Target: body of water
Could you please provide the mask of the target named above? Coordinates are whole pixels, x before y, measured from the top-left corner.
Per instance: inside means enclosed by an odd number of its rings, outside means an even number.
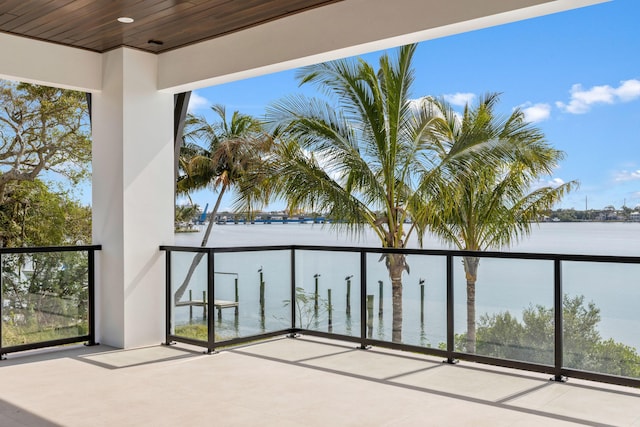
[[[229,330],[232,337],[288,327],[290,288],[290,252],[284,251],[239,253],[216,254],[214,268],[216,272],[216,299],[233,300],[235,279],[239,282],[240,316],[234,317],[232,309],[225,309],[219,324],[219,331]],[[313,304],[298,304],[298,316],[304,327],[356,336],[360,335],[359,310],[359,254],[343,252],[301,251],[296,253],[296,284],[310,296],[318,286],[320,302],[317,312]],[[572,297],[581,295],[600,309],[599,331],[602,336],[640,349],[640,265],[578,262],[562,262],[563,292]],[[533,260],[482,259],[479,267],[476,297],[477,318],[507,311],[520,319],[524,309],[537,306],[553,307],[553,262]],[[444,257],[412,255],[407,258],[410,269],[403,277],[403,343],[436,346],[446,341],[446,266]],[[507,250],[519,252],[640,256],[640,223],[544,223],[536,226],[530,236]],[[214,225],[210,243],[212,247],[286,245],[293,244],[310,245],[380,247],[377,237],[370,232],[357,237],[340,234],[328,225],[300,224],[268,224],[240,225]],[[374,298],[373,338],[391,340],[391,287],[384,261],[379,254],[368,254],[367,259],[367,294]],[[462,333],[466,330],[466,287],[461,258],[454,261],[455,332]],[[193,254],[175,254],[174,283],[183,278]],[[176,245],[199,246],[203,233],[198,232],[176,234]],[[201,266],[191,288],[200,298],[206,286],[206,268]],[[429,235],[424,241],[425,249],[451,249]],[[265,284],[265,314],[261,313],[258,302],[261,277]],[[178,323],[185,321],[186,309],[181,307],[176,313]],[[347,287],[351,287],[350,304],[355,316],[348,316]],[[326,307],[331,292],[331,325]],[[409,246],[418,249],[417,239],[412,239]]]
[[[619,255],[640,256],[640,223],[611,223],[589,222],[587,223],[542,223],[533,226],[531,235],[509,248],[502,248],[510,251],[602,255]],[[332,229],[331,225],[309,224],[226,224],[215,225],[208,246],[215,247],[276,245],[288,245],[293,244],[312,245],[380,247],[379,239],[369,229],[359,236],[349,236]],[[193,233],[179,233],[175,235],[176,245],[199,246],[204,232],[204,226],[199,226],[201,231]],[[423,243],[424,249],[451,249],[433,236],[426,236]],[[413,248],[420,248],[414,235],[407,246]]]

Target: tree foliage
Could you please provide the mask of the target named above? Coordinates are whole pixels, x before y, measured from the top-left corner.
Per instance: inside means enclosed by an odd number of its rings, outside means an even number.
[[[496,94],[489,94],[481,98],[475,106],[466,105],[460,116],[443,100],[434,101],[435,108],[442,119],[436,122],[435,131],[439,139],[473,142],[477,145],[490,145],[501,152],[497,162],[486,162],[486,156],[476,156],[465,163],[449,163],[445,165],[449,176],[458,176],[458,179],[444,181],[429,206],[432,216],[431,228],[434,233],[460,250],[481,251],[505,247],[530,233],[532,225],[568,192],[577,186],[577,182],[572,181],[556,187],[548,186],[535,187],[539,179],[552,173],[564,156],[563,152],[555,149],[545,140],[543,132],[526,121],[523,112],[516,108],[509,116],[502,116],[495,111],[500,97]],[[467,284],[467,318],[468,350],[473,353],[476,336],[475,289],[480,258],[476,256],[464,256],[463,261]]]
[[[86,252],[66,252],[27,253],[23,254],[3,254],[1,263],[3,308],[3,346],[16,345],[87,334],[87,306],[88,264]],[[53,192],[41,180],[32,181],[14,181],[7,184],[5,199],[0,206],[0,238],[5,245],[11,247],[22,247],[53,246],[82,244],[91,242],[91,212],[89,207],[82,206],[63,192]]]
[[[3,346],[19,345],[41,341],[86,335],[88,323],[88,264],[86,252],[48,252],[46,253],[16,254],[3,255],[2,270],[3,278],[2,289],[4,305],[3,310]]]
[[[185,226],[190,226],[193,219],[198,215],[199,211],[199,207],[196,203],[191,205],[177,205],[175,208],[175,229],[177,230]]]
[[[9,247],[36,246],[47,246],[85,244],[91,243],[91,208],[79,204],[63,191],[57,192],[50,190],[46,184],[38,179],[31,181],[16,181],[8,183],[5,192],[4,202],[0,204],[0,244]]]
[[[271,183],[269,189],[287,201],[289,210],[301,209],[328,213],[335,220],[331,226],[350,233],[360,233],[366,228],[374,231],[384,248],[405,248],[409,239],[414,233],[421,238],[432,220],[428,204],[442,180],[457,179],[457,175],[447,175],[446,164],[466,164],[473,156],[482,156],[487,163],[493,163],[491,156],[493,150],[487,150],[483,141],[438,138],[434,126],[440,118],[434,112],[433,103],[428,100],[414,101],[411,93],[415,72],[411,64],[417,46],[410,45],[399,48],[395,55],[381,55],[377,68],[363,60],[339,60],[301,68],[297,76],[302,84],[313,84],[325,93],[325,98],[288,97],[270,107],[266,113],[277,137],[276,149],[272,159]],[[401,341],[402,317],[402,275],[410,269],[403,254],[390,253],[383,257],[391,278],[393,301],[393,341]]]
[[[251,175],[255,177],[255,171],[260,170],[264,158],[271,146],[271,141],[262,130],[262,124],[252,117],[236,111],[228,119],[225,107],[221,105],[215,105],[211,107],[216,116],[215,122],[209,122],[205,117],[189,115],[185,124],[184,139],[187,143],[182,147],[179,162],[179,175],[177,179],[177,193],[187,194],[192,191],[208,187],[219,192],[210,216],[210,220],[204,234],[201,246],[206,246],[210,237],[215,217],[223,197],[227,190],[234,188],[238,191],[238,204],[250,206],[258,191],[253,185],[245,185]],[[205,253],[198,253],[194,258],[181,285],[177,289],[174,295],[175,302],[179,302],[185,292],[196,269]]]
[[[598,325],[601,320],[600,311],[593,302],[585,303],[584,296],[571,297],[566,294],[563,300],[563,310],[564,366],[576,369],[631,377],[640,378],[640,356],[635,348],[611,339],[603,339],[598,330]],[[487,356],[552,365],[554,360],[554,318],[553,309],[537,305],[526,308],[523,312],[521,322],[508,311],[496,314],[481,316],[477,331],[476,353]],[[458,351],[467,351],[466,335],[456,335],[456,347]]]
[[[185,194],[207,187],[219,192],[210,218],[215,217],[224,194],[231,188],[237,189],[239,202],[243,204],[251,200],[254,189],[243,184],[253,172],[260,169],[264,157],[270,148],[270,140],[263,131],[261,123],[252,117],[235,111],[227,118],[225,106],[215,105],[211,107],[216,116],[216,121],[210,122],[203,116],[188,115],[183,136],[186,143],[181,150],[179,165],[180,171],[177,182],[178,193]],[[205,247],[210,235],[213,222],[209,223],[201,245]]]
[[[65,176],[74,183],[86,176],[91,161],[91,149],[85,93],[23,83],[17,84],[11,82],[0,80],[0,202],[2,202],[7,184],[18,181],[32,181],[45,171],[53,171]]]

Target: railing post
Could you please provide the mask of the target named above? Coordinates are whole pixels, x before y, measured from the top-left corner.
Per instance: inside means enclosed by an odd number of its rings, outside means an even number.
[[[446,257],[446,282],[447,304],[447,357],[446,362],[450,364],[458,363],[453,356],[455,349],[454,318],[454,293],[453,270],[453,256],[449,253]]]
[[[3,276],[4,278],[3,269],[3,262],[2,255],[0,252],[0,360],[5,359],[5,355],[2,350],[2,336],[3,314],[3,308],[4,304],[3,300],[4,296],[3,291],[4,290],[3,283]]]
[[[208,327],[208,344],[207,353],[211,354],[211,353],[215,352],[215,317],[212,310],[215,310],[214,303],[215,305],[215,296],[214,253],[212,249],[208,249],[207,254],[208,263],[207,264],[208,270],[207,279],[207,299],[206,304],[208,307],[207,323]]]
[[[562,376],[563,358],[563,293],[562,288],[561,265],[560,259],[554,259],[554,339],[554,376],[550,380],[561,382],[565,382],[566,378]]]
[[[96,345],[96,318],[95,311],[96,307],[95,294],[95,250],[90,248],[87,252],[88,258],[88,316],[89,336],[89,340],[86,345],[91,346]]]
[[[295,248],[291,248],[290,257],[290,278],[291,280],[290,287],[291,315],[291,327],[290,332],[288,336],[291,338],[295,338],[296,336],[295,332],[296,326],[296,275],[295,262],[296,264],[295,255]]]
[[[167,248],[165,251],[165,298],[166,298],[165,305],[165,345],[171,345],[170,337],[172,324],[171,320],[172,314],[172,309],[173,299],[171,277],[171,251]]]
[[[367,337],[367,328],[366,305],[366,284],[367,278],[366,255],[366,251],[361,251],[360,254],[360,312],[361,334],[361,349],[367,349],[366,341]]]

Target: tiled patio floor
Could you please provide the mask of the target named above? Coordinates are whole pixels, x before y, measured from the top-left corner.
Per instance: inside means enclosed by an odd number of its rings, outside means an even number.
[[[547,375],[489,367],[466,362],[456,365],[442,364],[440,359],[381,349],[359,350],[349,343],[303,337],[295,339],[282,338],[229,349],[214,355],[205,355],[193,348],[160,346],[129,350],[117,350],[104,346],[71,348],[10,355],[8,360],[0,362],[0,427],[29,426],[203,426],[519,426],[594,425],[640,426],[640,390],[571,379],[568,383],[549,382]]]

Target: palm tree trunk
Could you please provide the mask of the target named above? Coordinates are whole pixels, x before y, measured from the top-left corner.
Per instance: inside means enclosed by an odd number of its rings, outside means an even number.
[[[391,281],[392,291],[392,342],[402,343],[403,300],[402,299],[403,292],[402,279],[402,274],[405,269],[405,255],[399,254],[388,254],[388,268]]]
[[[205,254],[206,253],[201,252],[196,254],[186,275],[184,280],[180,286],[176,291],[174,295],[174,302],[178,303],[186,291],[193,275],[195,271]],[[216,203],[212,211],[208,225],[200,247],[204,247],[207,245],[211,232],[214,221],[214,218],[219,208],[223,196],[228,186],[223,185],[216,201]]]
[[[466,351],[469,353],[476,353],[476,322],[475,303],[477,272],[479,261],[479,257],[465,257],[463,258],[467,287],[467,336]]]

